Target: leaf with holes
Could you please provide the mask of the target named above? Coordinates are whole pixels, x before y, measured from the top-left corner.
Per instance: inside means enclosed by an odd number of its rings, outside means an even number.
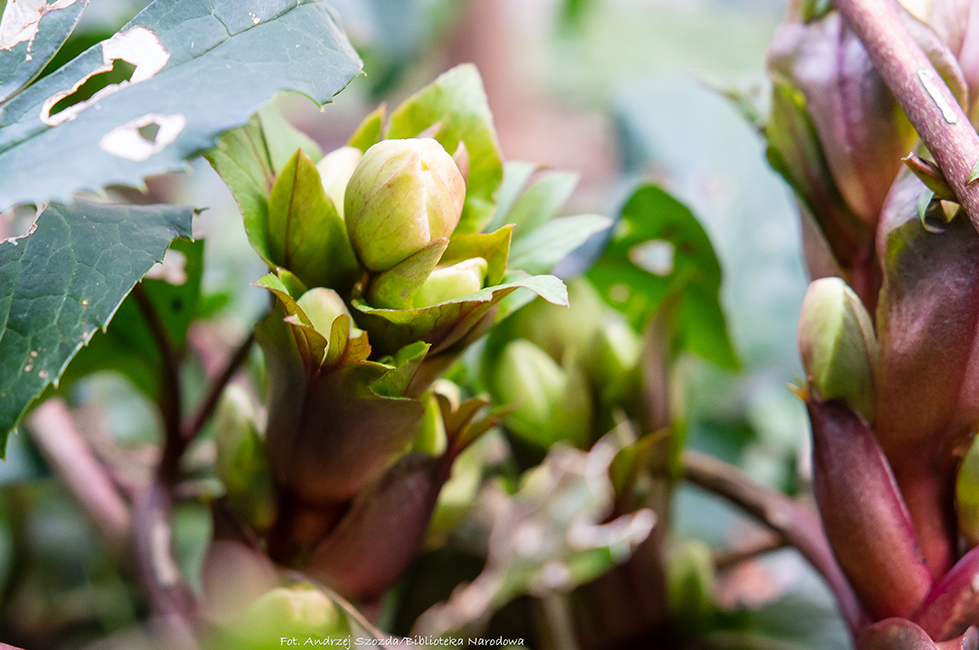
[[[37,77],[67,39],[75,27],[88,4],[88,0],[58,0],[50,4],[36,0],[10,0],[0,22],[0,103],[15,94]]]
[[[329,8],[317,0],[244,0],[235,3],[204,0],[155,0],[122,30],[0,105],[0,198],[0,210],[16,203],[68,198],[75,189],[98,189],[109,184],[138,185],[145,176],[183,168],[186,160],[213,146],[219,133],[242,124],[275,93],[292,89],[320,102],[327,102],[361,71],[361,64]]]
[[[172,239],[191,236],[192,209],[175,206],[127,206],[86,203],[48,206],[39,216],[34,232],[28,237],[0,243],[0,452],[11,429],[15,426],[29,405],[50,384],[59,380],[68,363],[97,330],[106,326],[129,291],[154,263],[161,260]]]
[[[679,295],[676,336],[679,346],[697,353],[725,368],[735,368],[738,362],[729,338],[719,296],[722,275],[720,265],[706,232],[689,209],[658,186],[647,185],[638,189],[627,202],[604,254],[588,273],[588,277],[607,302],[624,313],[637,331],[642,331],[649,319],[669,295]]]

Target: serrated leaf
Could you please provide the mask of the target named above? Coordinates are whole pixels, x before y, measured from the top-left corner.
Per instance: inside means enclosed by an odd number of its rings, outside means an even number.
[[[454,154],[460,142],[464,142],[471,162],[463,214],[456,231],[460,233],[479,232],[490,218],[495,205],[493,196],[502,181],[503,168],[491,115],[479,73],[472,64],[464,64],[450,70],[439,77],[430,85],[408,99],[391,114],[385,138],[412,138],[438,124],[437,132],[433,136],[450,154]]]
[[[104,49],[111,40],[95,46],[7,102],[0,117],[0,166],[6,171],[0,179],[0,207],[50,198],[66,198],[76,189],[97,189],[111,183],[136,185],[146,176],[183,168],[185,160],[212,146],[220,132],[243,123],[276,92],[293,89],[319,102],[327,102],[361,71],[360,61],[326,5],[314,0],[281,0],[222,3],[200,0],[156,0],[130,22],[120,34],[134,28],[143,40],[127,56],[138,60],[163,48],[170,56],[163,69],[148,78],[104,89],[99,99],[79,111],[75,118],[51,127],[40,119],[46,105],[103,67],[104,57],[111,59],[114,54]],[[161,126],[152,143],[135,132],[144,124]],[[85,105],[79,104],[65,110],[74,111]]]
[[[689,209],[658,186],[647,185],[638,189],[628,201],[604,254],[588,273],[588,278],[606,301],[624,313],[636,331],[642,332],[648,321],[669,295],[678,294],[676,338],[680,347],[693,351],[725,368],[735,368],[738,362],[729,338],[719,296],[722,273],[718,260],[706,232]]]
[[[515,242],[511,248],[508,266],[512,269],[519,269],[531,274],[547,273],[559,262],[582,245],[593,235],[609,228],[613,222],[607,217],[596,215],[579,215],[554,219],[526,234]]]
[[[30,237],[0,243],[0,447],[32,401],[51,383],[58,381],[70,360],[98,329],[106,326],[129,291],[154,263],[161,260],[172,239],[191,236],[192,209],[178,206],[124,206],[80,202],[70,205],[50,205],[42,212]]]
[[[71,34],[88,4],[88,0],[63,0],[62,2],[40,7],[33,11],[29,10],[28,19],[38,18],[34,28],[38,31],[32,36],[30,27],[25,31],[17,29],[18,35],[9,42],[0,42],[0,105],[36,78]],[[7,9],[13,4],[8,2]],[[8,28],[12,34],[13,29]]]
[[[152,334],[138,306],[131,297],[121,304],[107,330],[94,336],[90,344],[81,350],[63,374],[59,388],[63,389],[79,379],[93,372],[104,370],[115,370],[130,379],[136,387],[153,400],[159,396],[162,360]],[[198,313],[198,305],[201,298],[201,281],[203,273],[204,242],[179,239],[173,242],[167,255],[183,255],[182,282],[174,282],[146,277],[142,281],[142,286],[176,352],[181,355],[186,349],[187,330]]]

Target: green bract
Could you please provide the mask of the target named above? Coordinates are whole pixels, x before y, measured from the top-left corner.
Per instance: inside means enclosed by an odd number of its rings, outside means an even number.
[[[363,265],[370,271],[383,272],[428,246],[436,240],[450,236],[460,220],[466,189],[463,177],[451,156],[432,138],[381,141],[368,149],[354,171],[347,185],[344,202],[344,212],[353,246]]]
[[[824,400],[841,399],[872,423],[874,419],[874,377],[878,356],[878,347],[869,315],[856,294],[839,278],[824,278],[811,283],[804,301],[798,329],[800,357],[810,384]]]

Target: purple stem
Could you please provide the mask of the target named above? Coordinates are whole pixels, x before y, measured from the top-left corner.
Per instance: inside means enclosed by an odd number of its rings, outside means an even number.
[[[979,157],[979,136],[932,64],[901,23],[892,2],[885,0],[835,0],[836,7],[864,45],[871,60],[939,166],[973,224],[979,228],[979,183],[969,184],[968,180]]]

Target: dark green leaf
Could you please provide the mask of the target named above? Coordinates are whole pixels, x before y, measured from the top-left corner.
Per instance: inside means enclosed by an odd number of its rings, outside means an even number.
[[[526,234],[515,242],[511,248],[508,268],[519,269],[531,274],[549,273],[555,265],[580,246],[593,235],[612,226],[612,220],[607,217],[596,215],[581,215],[555,219]]]
[[[37,220],[35,231],[29,237],[0,243],[0,442],[4,441],[32,401],[50,384],[58,380],[70,360],[100,327],[105,327],[131,288],[162,255],[175,237],[190,237],[192,209],[174,206],[126,206],[86,203],[78,203],[67,206],[54,204],[45,209]]]
[[[37,32],[31,38],[29,30],[21,33],[17,43],[6,42],[0,43],[0,104],[15,94],[37,77],[67,39],[75,27],[88,4],[88,0],[68,0],[56,8],[51,7],[53,3],[39,8],[33,15],[39,19],[36,25]]]
[[[94,47],[7,102],[0,118],[0,166],[6,171],[0,178],[0,206],[68,196],[79,188],[97,189],[107,184],[139,184],[144,176],[183,168],[185,160],[212,146],[220,132],[242,124],[276,92],[293,89],[319,102],[327,102],[360,72],[360,62],[326,5],[314,0],[273,0],[246,4],[208,1],[156,0],[133,20],[114,42],[116,46],[139,33],[146,38],[125,55],[145,65],[132,76],[137,79],[150,64],[146,54],[162,47],[170,56],[162,70],[144,80],[106,87],[92,104],[78,103],[42,123],[50,105],[101,68],[106,46],[112,39]],[[161,127],[152,140],[137,133],[137,127],[155,123]],[[70,111],[78,115],[56,125]],[[161,45],[152,45],[153,33]]]
[[[82,349],[66,370],[61,380],[61,389],[93,371],[114,370],[128,377],[134,385],[152,399],[159,397],[159,382],[162,375],[162,359],[152,334],[139,307],[130,297],[121,304],[106,332],[96,334],[89,345]],[[144,278],[142,285],[176,352],[181,355],[185,350],[187,331],[198,310],[203,269],[204,241],[193,242],[179,238],[172,243],[167,260],[175,253],[184,257],[176,264],[182,264],[182,277],[165,279]]]
[[[625,314],[636,331],[643,331],[647,322],[668,296],[678,294],[676,341],[680,347],[693,351],[725,368],[737,367],[737,359],[731,345],[719,299],[721,268],[706,233],[690,210],[662,189],[654,185],[647,185],[636,191],[623,209],[622,216],[602,257],[588,273],[588,277],[605,300]]]

